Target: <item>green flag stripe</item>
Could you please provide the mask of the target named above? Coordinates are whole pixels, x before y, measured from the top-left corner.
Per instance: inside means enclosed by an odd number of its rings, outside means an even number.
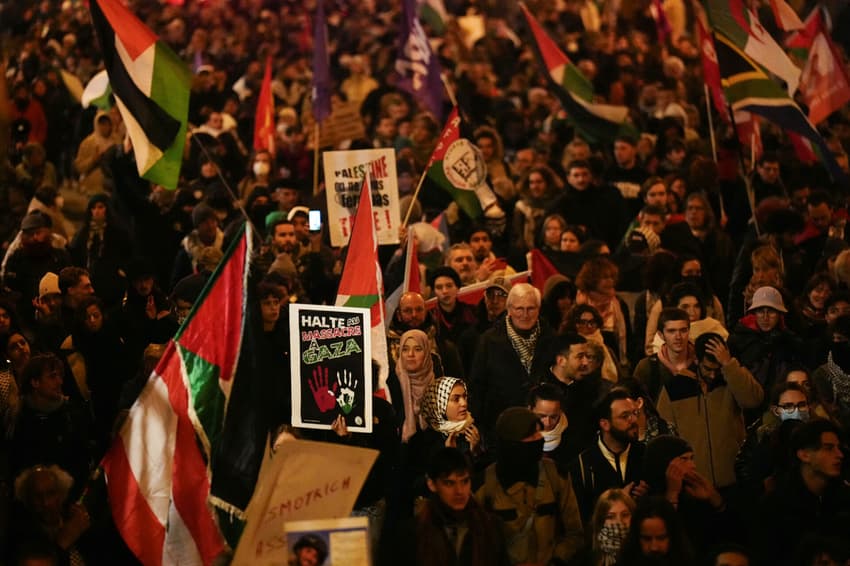
[[[435,162],[427,173],[428,177],[450,195],[455,202],[473,219],[477,218],[483,213],[477,196],[474,191],[459,189],[454,186],[445,175],[442,161]]]
[[[371,308],[379,299],[378,295],[351,295],[345,302],[342,306],[351,307]]]
[[[201,425],[211,446],[215,446],[217,438],[222,429],[225,410],[225,399],[224,394],[219,385],[219,367],[206,361],[178,344],[179,351],[182,358],[187,375],[191,402]]]
[[[159,40],[155,48],[155,58],[150,97],[173,117],[181,121],[181,125],[175,140],[164,153],[161,159],[154,164],[144,175],[146,179],[171,189],[175,189],[181,167],[187,129],[187,121],[191,75],[185,63]]]

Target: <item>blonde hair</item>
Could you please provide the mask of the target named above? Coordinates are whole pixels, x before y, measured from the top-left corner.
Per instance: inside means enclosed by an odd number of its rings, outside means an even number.
[[[600,552],[597,536],[603,527],[608,513],[613,504],[618,501],[623,503],[628,508],[630,512],[634,513],[636,506],[634,499],[622,489],[617,488],[613,488],[607,490],[600,495],[595,505],[591,520],[592,535],[593,539],[592,543],[594,552]]]

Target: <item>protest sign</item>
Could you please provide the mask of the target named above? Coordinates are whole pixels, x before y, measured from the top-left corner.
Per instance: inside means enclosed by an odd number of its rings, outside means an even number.
[[[395,154],[392,148],[380,149],[324,152],[323,157],[328,213],[328,227],[332,246],[340,247],[348,244],[365,175],[368,170],[370,178],[374,221],[379,244],[397,244],[399,240],[399,229],[400,223],[398,187]]]
[[[366,137],[366,131],[360,111],[360,103],[337,101],[333,100],[331,114],[320,125],[320,142],[322,147],[337,147],[342,141],[362,139]]]
[[[341,566],[370,566],[369,553],[368,518],[364,517],[286,522],[285,527],[290,564],[302,564],[301,557],[302,553],[312,554],[316,556],[319,564],[330,566],[335,564]]]
[[[283,524],[292,521],[303,521],[321,519],[339,519],[350,515],[357,497],[378,453],[374,450],[329,443],[290,440],[282,443],[275,454],[263,462],[254,494],[246,510],[246,525],[232,563],[235,566],[281,566],[288,564],[289,548]]]
[[[349,431],[371,433],[372,426],[371,316],[368,309],[360,308],[292,304],[289,309],[292,394],[292,425],[297,427],[329,430],[336,417],[342,414]]]

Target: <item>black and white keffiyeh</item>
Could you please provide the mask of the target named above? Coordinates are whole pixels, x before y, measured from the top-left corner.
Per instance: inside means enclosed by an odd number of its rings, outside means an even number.
[[[452,390],[460,383],[466,391],[466,385],[463,380],[453,377],[442,377],[435,380],[427,387],[421,402],[421,411],[426,421],[431,428],[446,435],[462,432],[475,421],[469,412],[464,421],[448,421],[446,411]]]

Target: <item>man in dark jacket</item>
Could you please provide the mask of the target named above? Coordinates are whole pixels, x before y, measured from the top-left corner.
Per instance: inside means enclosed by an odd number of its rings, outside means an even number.
[[[636,403],[625,390],[614,388],[595,404],[594,411],[598,419],[599,433],[596,443],[582,452],[571,466],[570,473],[584,524],[589,524],[596,501],[603,492],[611,488],[624,488],[636,498],[647,493],[646,483],[642,479],[643,456],[644,446],[638,440],[639,432],[637,419],[639,410]]]
[[[507,407],[523,405],[529,391],[545,374],[551,356],[554,337],[551,330],[539,323],[541,296],[539,290],[524,282],[512,288],[507,299],[507,317],[481,336],[470,376],[470,396],[473,414],[477,415],[484,439],[493,438],[492,432],[498,415]]]

